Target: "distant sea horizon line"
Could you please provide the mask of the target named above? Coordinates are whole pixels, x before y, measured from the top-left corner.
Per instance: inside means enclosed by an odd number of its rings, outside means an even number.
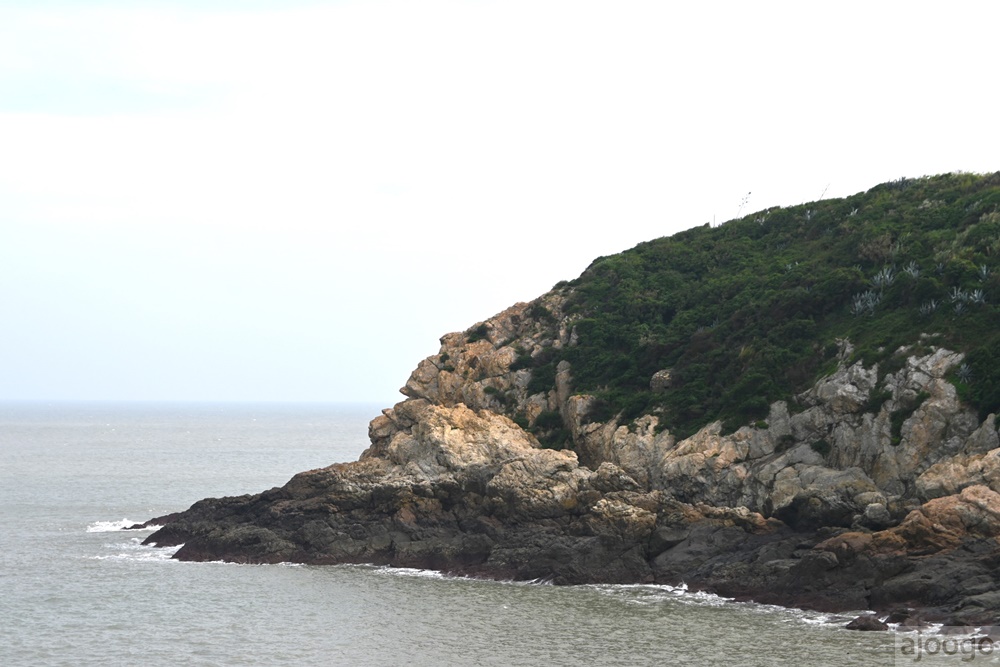
[[[388,401],[373,399],[335,400],[311,399],[306,400],[290,399],[180,399],[176,398],[164,399],[64,398],[8,398],[0,397],[0,404],[23,405],[154,405],[231,405],[235,406],[276,405],[323,406],[327,405],[356,406],[360,407],[378,405],[390,407],[406,397]]]

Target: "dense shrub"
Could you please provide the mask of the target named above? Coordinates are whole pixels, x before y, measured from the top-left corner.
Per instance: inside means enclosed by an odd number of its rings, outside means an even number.
[[[488,338],[488,326],[484,323],[467,332],[466,341],[471,343]]]
[[[554,385],[556,364],[564,359],[571,363],[575,391],[598,396],[589,418],[602,421],[618,415],[623,422],[655,409],[673,432],[684,435],[717,418],[733,428],[765,418],[771,401],[793,398],[831,368],[838,338],[850,338],[864,363],[887,363],[898,346],[915,343],[922,332],[941,333],[938,344],[967,353],[973,379],[963,388],[963,396],[981,411],[1000,410],[1000,173],[991,175],[956,174],[895,181],[850,197],[758,212],[714,228],[703,226],[644,243],[620,254],[596,259],[578,279],[560,285],[569,298],[564,311],[573,316],[577,345],[549,351],[541,358],[519,357],[514,366],[533,370],[528,393],[547,391]],[[653,393],[648,386],[652,374],[667,367],[673,371],[670,390]],[[858,294],[873,293],[873,308],[852,309]],[[538,305],[532,314],[548,323],[552,314]],[[886,396],[875,394],[870,408],[880,407]],[[956,289],[967,297],[960,303],[949,299]]]

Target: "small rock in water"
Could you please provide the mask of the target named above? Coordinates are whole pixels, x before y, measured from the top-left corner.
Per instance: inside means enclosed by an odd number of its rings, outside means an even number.
[[[862,631],[886,631],[889,629],[888,625],[880,620],[874,615],[861,615],[846,625],[846,629]]]
[[[913,618],[913,610],[908,608],[899,608],[891,611],[885,620],[888,623],[902,623],[907,620]]]
[[[899,623],[897,630],[901,632],[918,632],[924,629],[931,627],[929,624],[916,617],[911,617]]]

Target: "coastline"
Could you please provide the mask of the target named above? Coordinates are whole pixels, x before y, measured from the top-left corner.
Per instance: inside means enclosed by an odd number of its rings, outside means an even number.
[[[867,609],[918,622],[941,622],[947,625],[994,625],[995,610],[976,603],[977,592],[952,585],[957,572],[977,572],[1000,556],[993,538],[967,534],[931,553],[919,553],[917,539],[934,539],[941,520],[932,511],[954,512],[954,507],[931,502],[891,529],[861,532],[843,527],[822,527],[814,531],[796,531],[780,520],[745,509],[686,504],[661,491],[645,491],[618,467],[606,462],[593,471],[579,465],[573,452],[538,449],[507,419],[491,413],[424,405],[419,438],[405,438],[388,458],[366,454],[360,461],[299,473],[285,485],[259,494],[201,501],[183,512],[149,521],[164,526],[146,539],[145,545],[182,546],[173,557],[180,560],[310,564],[359,563],[420,568],[483,578],[524,580],[547,579],[556,584],[681,584],[730,598],[828,612]],[[958,497],[969,501],[965,513],[1000,502],[1000,496],[983,487],[968,487]]]

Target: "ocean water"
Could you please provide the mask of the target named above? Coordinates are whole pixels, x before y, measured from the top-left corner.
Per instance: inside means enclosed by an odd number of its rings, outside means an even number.
[[[182,509],[203,497],[253,493],[285,483],[295,472],[357,458],[367,444],[367,422],[380,412],[376,405],[0,404],[0,664],[5,665],[645,665],[892,665],[895,659],[892,634],[844,631],[848,617],[741,603],[666,586],[557,586],[445,577],[433,572],[363,566],[254,566],[173,561],[168,550],[140,546],[149,532],[122,531],[123,526]]]

